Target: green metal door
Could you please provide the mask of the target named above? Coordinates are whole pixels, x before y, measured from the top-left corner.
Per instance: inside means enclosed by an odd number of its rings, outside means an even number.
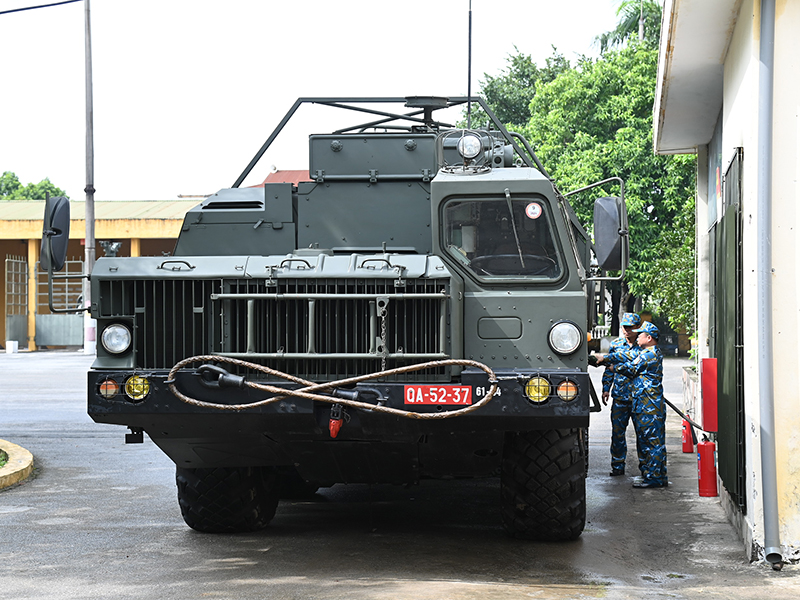
[[[715,332],[714,352],[718,360],[718,460],[719,476],[732,499],[745,513],[745,461],[743,369],[743,345],[742,254],[741,181],[742,152],[738,149],[725,175],[724,214],[715,229]]]

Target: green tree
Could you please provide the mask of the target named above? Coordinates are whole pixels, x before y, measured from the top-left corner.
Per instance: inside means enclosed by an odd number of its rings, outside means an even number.
[[[7,171],[0,176],[0,200],[36,200],[45,199],[47,192],[51,196],[66,196],[65,192],[50,182],[49,178],[44,179],[38,183],[30,183],[23,186],[16,175],[13,172]]]
[[[665,315],[673,329],[693,333],[696,320],[695,291],[696,287],[695,250],[695,239],[693,235],[695,228],[695,203],[693,198],[686,202],[676,217],[673,227],[665,229],[660,237],[662,246],[660,254],[643,274],[635,293],[646,294],[649,300],[649,309],[658,314]]]
[[[484,73],[484,79],[480,82],[481,95],[502,124],[516,128],[521,128],[527,123],[530,117],[529,105],[536,92],[536,84],[548,82],[570,68],[570,62],[552,46],[553,54],[546,59],[544,68],[537,66],[530,55],[522,54],[515,46],[516,54],[506,56],[506,66],[500,74],[495,76]],[[482,110],[473,105],[471,119],[472,127],[483,126],[489,122],[488,116]],[[467,128],[466,108],[458,127]]]
[[[570,68],[570,62],[552,46],[553,54],[545,60],[545,65],[542,69],[536,65],[530,55],[521,54],[515,46],[517,54],[507,56],[507,66],[499,76],[484,75],[484,79],[481,83],[481,93],[489,106],[502,123],[520,127],[527,123],[530,117],[530,103],[536,92],[536,86],[554,80],[557,76]]]
[[[566,192],[616,175],[626,180],[626,201],[629,213],[631,262],[622,291],[622,307],[631,293],[643,297],[674,325],[692,326],[686,310],[675,305],[675,298],[694,298],[694,227],[693,216],[695,160],[693,156],[658,156],[654,154],[652,113],[657,69],[657,49],[649,44],[632,43],[618,51],[610,51],[597,61],[582,59],[576,67],[563,72],[550,82],[538,85],[530,107],[531,117],[523,132],[560,188]],[[571,198],[579,218],[586,224],[591,223],[593,199],[600,195],[616,195],[619,191],[610,186],[604,190],[597,189]],[[670,264],[681,265],[690,284],[679,277],[654,277],[653,270]]]
[[[599,35],[595,40],[599,46],[601,54],[612,48],[624,46],[632,38],[653,46],[658,46],[659,41],[662,10],[661,3],[656,0],[620,0],[616,13],[619,19],[617,25],[614,30]]]

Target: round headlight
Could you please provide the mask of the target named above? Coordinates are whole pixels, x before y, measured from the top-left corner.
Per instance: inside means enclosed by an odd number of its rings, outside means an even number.
[[[550,394],[550,384],[547,379],[540,377],[533,377],[525,384],[525,394],[530,401],[536,403],[541,403],[546,401]]]
[[[573,323],[564,321],[556,324],[551,329],[548,336],[548,341],[551,347],[556,353],[564,355],[570,354],[574,352],[580,347],[582,338],[580,329]]]
[[[116,396],[120,391],[120,387],[116,380],[111,378],[107,378],[99,384],[99,394],[105,398],[112,398]]]
[[[123,325],[119,324],[111,324],[102,331],[101,342],[105,350],[112,354],[120,354],[128,350],[131,344],[132,338],[131,331]]]
[[[142,400],[150,393],[150,383],[148,379],[137,375],[132,375],[126,382],[124,388],[126,394],[132,401],[137,402]]]
[[[457,145],[457,149],[460,155],[467,160],[471,160],[477,157],[483,149],[483,144],[481,139],[477,135],[471,134],[466,134],[459,138]]]
[[[565,380],[558,384],[556,392],[559,398],[565,402],[569,402],[575,399],[578,395],[578,387],[576,383],[570,380]]]

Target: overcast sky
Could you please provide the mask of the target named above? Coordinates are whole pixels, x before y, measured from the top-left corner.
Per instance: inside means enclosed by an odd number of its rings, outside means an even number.
[[[467,33],[469,0],[280,0],[91,0],[94,103],[96,200],[170,200],[182,195],[208,194],[231,185],[297,97],[305,96],[360,96],[467,95]],[[13,171],[25,185],[47,177],[75,200],[83,200],[86,179],[85,148],[84,7],[82,2],[0,16],[0,172]],[[516,47],[542,65],[554,46],[571,61],[581,54],[597,55],[593,37],[614,27],[616,0],[476,0],[473,4],[473,94],[486,72],[497,76]],[[262,181],[273,165],[279,169],[307,168],[307,140],[299,133],[263,158],[245,185]],[[48,3],[55,0],[0,0],[0,10]],[[324,134],[330,129],[306,112],[297,116]]]

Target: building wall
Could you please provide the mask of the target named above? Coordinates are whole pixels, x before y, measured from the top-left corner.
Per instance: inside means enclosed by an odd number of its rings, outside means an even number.
[[[785,0],[777,0],[776,5],[776,30],[774,108],[773,219],[773,317],[774,333],[776,421],[775,436],[777,441],[779,506],[781,517],[781,540],[783,547],[794,547],[794,558],[800,559],[800,409],[800,302],[800,245],[798,238],[800,223],[798,210],[800,166],[800,61],[800,4]]]
[[[736,147],[743,147],[742,192],[743,253],[743,300],[744,312],[754,317],[744,319],[744,379],[746,475],[745,481],[747,506],[741,533],[747,547],[753,548],[754,540],[760,540],[763,547],[763,506],[761,500],[761,468],[759,436],[760,426],[758,366],[758,331],[755,317],[757,304],[756,267],[757,140],[758,80],[758,21],[753,12],[757,7],[752,0],[744,0],[737,21],[724,65],[724,78],[722,124],[722,172],[724,173]],[[748,555],[755,552],[748,548]]]
[[[781,539],[785,559],[800,559],[800,409],[800,315],[797,308],[800,295],[800,247],[797,240],[800,166],[800,62],[800,40],[796,34],[800,27],[800,5],[778,0],[776,28],[773,146],[772,228],[774,371],[775,430]],[[760,2],[756,0],[743,0],[724,64],[722,167],[726,169],[736,147],[744,148],[742,196],[744,312],[744,366],[746,449],[746,486],[747,510],[741,522],[745,542],[758,552],[764,547],[764,516],[762,502],[761,436],[758,358],[759,325],[755,317],[757,309],[756,263],[757,259],[758,105]]]

